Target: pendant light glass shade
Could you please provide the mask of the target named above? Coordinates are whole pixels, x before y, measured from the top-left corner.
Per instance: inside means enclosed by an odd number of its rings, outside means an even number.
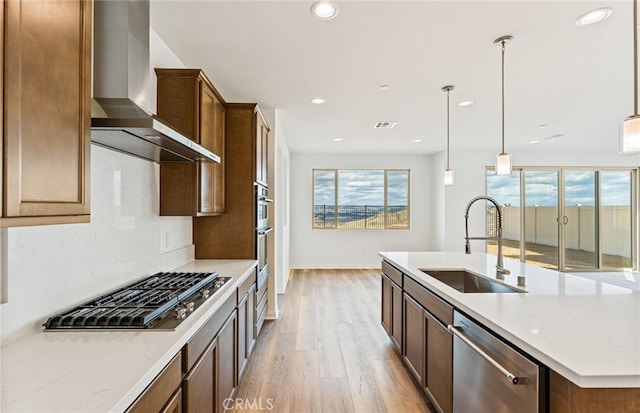
[[[443,175],[443,182],[445,186],[449,186],[454,184],[454,171],[450,169],[445,169]]]
[[[496,175],[511,175],[512,171],[511,155],[504,153],[502,153],[498,155],[497,154],[495,167]]]
[[[623,130],[621,142],[621,153],[636,153],[640,152],[640,116],[638,113],[638,77],[637,54],[637,0],[634,0],[633,5],[633,26],[634,38],[633,37],[634,52],[634,115],[629,116],[623,123]]]
[[[624,121],[623,126],[622,142],[621,143],[622,148],[621,153],[633,153],[640,152],[640,115],[634,115],[629,117]]]

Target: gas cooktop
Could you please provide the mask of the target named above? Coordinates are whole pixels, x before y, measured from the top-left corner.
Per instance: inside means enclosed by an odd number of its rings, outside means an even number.
[[[44,323],[45,331],[67,330],[133,330],[149,329],[172,330],[190,314],[223,287],[230,277],[220,277],[216,272],[160,272],[128,286],[51,317]]]

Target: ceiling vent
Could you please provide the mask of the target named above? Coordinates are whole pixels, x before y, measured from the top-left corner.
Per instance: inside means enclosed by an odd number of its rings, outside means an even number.
[[[391,129],[395,127],[397,123],[398,122],[390,121],[379,121],[374,125],[374,129]]]

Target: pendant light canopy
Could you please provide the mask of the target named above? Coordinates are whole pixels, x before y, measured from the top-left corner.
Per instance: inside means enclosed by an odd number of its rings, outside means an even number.
[[[634,0],[633,5],[633,46],[634,52],[633,57],[634,61],[634,114],[624,120],[621,147],[621,153],[635,153],[640,152],[640,116],[638,113],[638,80],[637,47],[637,0]]]
[[[496,158],[495,170],[497,175],[510,175],[512,172],[511,156],[505,152],[505,105],[504,82],[504,73],[505,51],[505,45],[514,38],[508,34],[495,40],[493,43],[501,45],[502,57],[502,140],[501,153]]]
[[[452,85],[448,85],[443,87],[442,86],[442,90],[447,93],[447,137],[446,160],[446,168],[443,175],[443,182],[445,186],[454,185],[454,171],[450,169],[450,114],[450,92],[454,90],[455,87]]]

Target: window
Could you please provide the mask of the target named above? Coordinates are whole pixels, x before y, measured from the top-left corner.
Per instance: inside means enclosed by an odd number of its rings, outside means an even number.
[[[355,170],[313,169],[313,229],[409,229],[409,170]]]

